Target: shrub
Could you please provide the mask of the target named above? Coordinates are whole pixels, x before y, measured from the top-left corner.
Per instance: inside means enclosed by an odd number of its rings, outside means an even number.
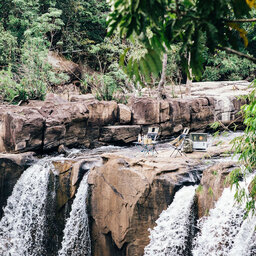
[[[43,100],[45,96],[47,90],[53,82],[55,84],[68,79],[68,77],[62,73],[58,74],[53,71],[50,65],[46,62],[46,58],[48,53],[47,46],[42,38],[38,37],[33,37],[26,40],[21,51],[20,61],[12,65],[9,65],[8,69],[2,70],[0,73],[0,89],[2,100],[15,104],[22,100],[36,99]]]
[[[255,64],[250,61],[246,59],[241,58],[235,55],[230,55],[225,52],[221,51],[220,51],[214,55],[209,54],[208,58],[204,72],[202,78],[203,81],[207,81],[228,80],[240,80],[249,78],[250,80],[254,78],[255,78],[253,73],[256,68],[256,64]]]
[[[10,65],[7,70],[4,70],[0,71],[0,88],[1,100],[14,104],[18,103],[20,101],[24,101],[30,99],[38,99],[43,100],[46,93],[46,87],[44,87],[42,83],[39,81],[40,85],[38,86],[39,85],[32,87],[28,86],[28,81],[24,77],[20,83],[16,81],[15,74],[11,69]]]
[[[15,37],[11,35],[12,34],[8,31],[5,31],[1,24],[0,25],[0,35],[1,33],[0,42],[0,66],[8,66],[8,63],[13,62],[14,62],[16,58],[17,46],[17,41]]]

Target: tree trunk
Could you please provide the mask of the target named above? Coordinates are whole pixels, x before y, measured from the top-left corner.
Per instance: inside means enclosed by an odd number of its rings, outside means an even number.
[[[164,53],[163,55],[162,68],[162,72],[160,81],[158,85],[158,96],[161,98],[166,98],[166,95],[164,91],[164,86],[166,82],[166,75],[167,59],[167,53]]]
[[[192,78],[192,71],[190,67],[191,53],[189,52],[188,58],[189,74],[188,76],[187,74],[186,86],[185,95],[189,97],[191,96],[191,92],[192,80],[189,79]]]

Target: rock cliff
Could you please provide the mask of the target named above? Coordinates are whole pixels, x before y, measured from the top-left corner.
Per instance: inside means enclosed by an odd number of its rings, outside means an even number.
[[[191,160],[187,163],[181,158],[175,159],[171,164],[164,158],[158,157],[157,161],[151,161],[144,158],[134,160],[120,155],[109,154],[103,156],[104,165],[100,167],[95,167],[90,171],[89,182],[91,189],[91,195],[89,205],[92,226],[91,231],[92,237],[93,255],[97,256],[124,255],[130,256],[143,255],[144,248],[149,242],[149,228],[153,228],[156,220],[161,212],[172,202],[174,194],[182,185],[189,184],[194,184],[200,181],[200,172],[196,167],[197,160]]]
[[[199,130],[203,131],[213,122],[219,120],[226,124],[230,124],[235,120],[240,123],[242,120],[238,118],[238,113],[244,101],[236,99],[236,95],[243,95],[246,91],[247,85],[242,84],[240,89],[234,93],[227,85],[223,87],[227,90],[221,96],[207,92],[207,88],[204,89],[206,95],[193,96],[187,99],[175,98],[163,100],[147,97],[136,98],[132,97],[129,100],[128,105],[118,104],[115,102],[96,101],[92,95],[73,95],[69,101],[52,94],[49,94],[44,102],[40,101],[31,101],[26,105],[20,106],[0,105],[0,152],[16,152],[53,150],[62,145],[70,147],[83,146],[88,147],[92,147],[109,144],[117,144],[122,145],[136,141],[140,129],[146,131],[148,126],[155,125],[160,127],[160,137],[164,139],[181,132],[184,127],[190,127],[191,131]],[[224,88],[220,87],[219,91]]]

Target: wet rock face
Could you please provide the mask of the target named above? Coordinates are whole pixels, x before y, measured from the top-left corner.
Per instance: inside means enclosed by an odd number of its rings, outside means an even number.
[[[8,198],[11,194],[14,186],[21,175],[35,160],[33,156],[33,153],[29,152],[25,153],[19,154],[0,154],[0,217],[1,219],[3,213],[2,209],[6,204]]]
[[[222,194],[224,188],[229,186],[230,185],[227,181],[226,179],[231,171],[235,168],[237,168],[236,164],[233,162],[222,162],[224,163],[220,163],[216,164],[203,172],[203,175],[199,186],[197,190],[198,215],[199,217],[200,218],[206,215],[208,215],[210,209],[213,208],[215,203],[219,198]]]
[[[133,160],[117,155],[105,155],[103,166],[93,168],[90,172],[89,179],[90,191],[89,212],[91,223],[91,229],[92,247],[93,255],[98,256],[128,255],[126,256],[143,255],[145,246],[149,243],[149,228],[153,228],[156,220],[164,209],[172,202],[174,194],[182,185],[190,183],[195,183],[199,182],[198,175],[189,174],[188,167],[184,165],[184,160],[180,159],[176,164],[170,166],[167,162],[153,163],[146,163],[145,160]]]
[[[53,164],[55,168],[54,173],[51,173],[48,188],[48,192],[49,196],[47,201],[48,205],[47,215],[49,225],[49,232],[48,237],[51,237],[50,245],[49,245],[54,253],[51,255],[56,255],[56,253],[61,246],[61,242],[63,237],[63,230],[65,226],[65,222],[70,213],[72,204],[77,190],[82,179],[85,173],[88,172],[93,165],[97,165],[101,164],[100,159],[94,158],[88,159],[82,159],[72,160],[74,159],[58,160],[54,161]]]

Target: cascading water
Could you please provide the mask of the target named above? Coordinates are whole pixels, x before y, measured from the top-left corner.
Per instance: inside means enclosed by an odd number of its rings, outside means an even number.
[[[250,247],[253,243],[252,240],[253,234],[254,236],[255,231],[254,227],[256,226],[256,216],[249,216],[243,223],[239,232],[235,238],[234,240],[234,244],[229,254],[227,255],[232,256],[250,256],[252,251]],[[256,255],[254,254],[253,254],[251,255]]]
[[[88,193],[88,185],[87,181],[88,177],[88,172],[83,178],[81,182],[75,197],[70,214],[70,216],[67,220],[64,231],[64,235],[62,243],[62,247],[57,255],[62,256],[69,256],[67,255],[78,256],[82,255],[85,256],[91,256],[91,244],[89,230],[87,211],[86,205],[86,201]]]
[[[8,198],[6,207],[4,209],[4,214],[0,222],[0,255],[20,256],[25,255],[33,256],[46,255],[44,244],[44,232],[46,224],[46,216],[45,212],[46,210],[47,190],[50,172],[53,167],[50,161],[41,160],[29,168],[23,173],[13,189],[12,195]]]
[[[191,186],[187,187],[184,187],[177,192],[171,205],[166,210],[162,212],[158,220],[156,221],[157,225],[154,229],[150,231],[150,241],[149,245],[145,247],[144,252],[144,256],[165,256],[169,255],[182,256],[188,255],[189,240],[193,234],[191,234],[191,228],[193,228],[194,220],[192,207],[194,203],[195,193],[196,186]]]
[[[192,252],[194,256],[224,256],[233,255],[240,256],[244,255],[237,252],[234,250],[239,249],[243,253],[246,249],[246,243],[242,245],[240,243],[244,235],[248,236],[247,241],[253,235],[254,227],[255,226],[251,226],[251,236],[248,232],[249,227],[247,221],[244,221],[244,206],[239,205],[235,204],[235,200],[234,197],[235,193],[235,189],[226,188],[220,198],[217,202],[215,208],[210,210],[209,216],[202,218],[199,222],[199,227],[201,231],[195,239],[194,242],[194,248]],[[240,183],[241,188],[247,188],[249,182],[248,180]]]

